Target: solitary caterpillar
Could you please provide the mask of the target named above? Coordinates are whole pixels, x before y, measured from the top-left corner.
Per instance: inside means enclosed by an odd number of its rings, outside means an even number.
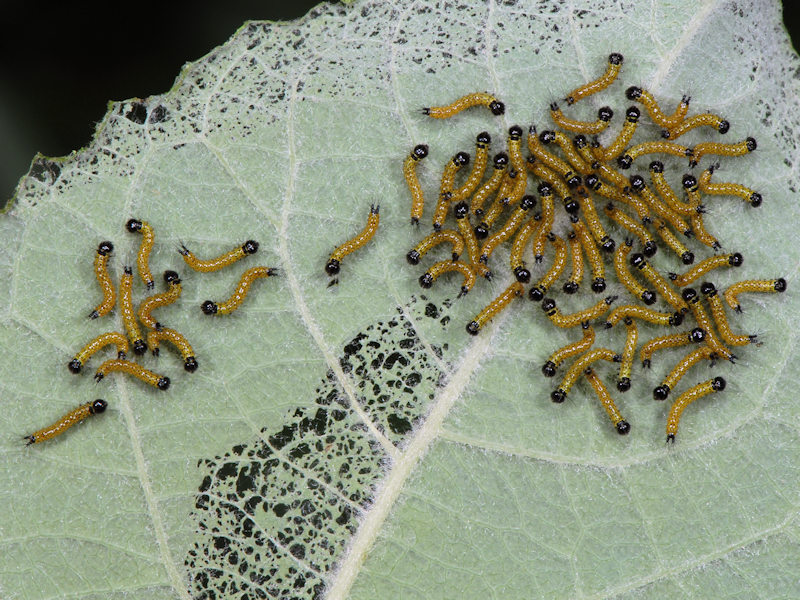
[[[101,398],[82,405],[71,411],[54,423],[31,434],[22,439],[27,439],[27,445],[43,442],[59,435],[74,425],[84,420],[90,416],[104,412],[107,407],[107,402]]]
[[[495,115],[502,115],[505,111],[505,105],[493,95],[486,93],[473,93],[463,96],[447,106],[427,107],[422,109],[422,113],[433,118],[442,119],[451,117],[468,108],[476,106],[485,106]]]
[[[372,205],[371,207],[366,226],[358,235],[336,248],[331,255],[325,267],[326,274],[333,276],[339,273],[341,260],[347,255],[360,248],[371,240],[377,230],[379,223],[379,205]]]

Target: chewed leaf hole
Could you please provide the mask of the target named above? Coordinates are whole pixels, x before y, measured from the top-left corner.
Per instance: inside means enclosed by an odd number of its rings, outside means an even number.
[[[204,473],[192,515],[200,534],[184,561],[191,574],[193,598],[227,598],[235,594],[250,598],[320,598],[330,576],[373,498],[373,491],[391,464],[386,451],[356,412],[350,409],[352,401],[331,369],[321,378],[313,404],[290,410],[283,425],[262,428],[259,438],[239,444],[223,455],[199,461],[199,467]],[[371,325],[343,345],[338,359],[363,413],[386,441],[401,449],[419,420],[423,418],[444,376],[439,358],[445,348],[424,345],[408,315],[415,319],[445,320],[449,301],[439,307],[423,298],[397,310],[397,316]]]

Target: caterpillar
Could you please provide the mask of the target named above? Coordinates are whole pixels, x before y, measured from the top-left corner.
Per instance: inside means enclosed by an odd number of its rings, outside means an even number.
[[[602,91],[612,84],[619,74],[624,58],[620,53],[611,53],[608,58],[608,65],[604,74],[600,77],[575,89],[566,96],[565,101],[569,106],[580,100],[591,95]]]
[[[259,247],[258,242],[251,240],[247,240],[244,244],[232,250],[217,257],[207,260],[200,260],[182,244],[178,250],[186,264],[195,271],[204,272],[212,272],[228,266],[247,256],[256,253]]]
[[[151,314],[154,309],[174,303],[180,296],[182,292],[182,282],[177,272],[170,270],[164,272],[164,280],[168,286],[168,291],[160,294],[153,295],[145,299],[139,306],[138,314],[139,320],[149,328],[158,330],[162,328],[162,324],[154,319]]]
[[[336,248],[332,253],[328,261],[325,266],[326,273],[331,276],[338,274],[340,270],[341,261],[344,257],[365,245],[374,236],[379,224],[379,205],[371,205],[370,212],[368,216],[367,223],[363,230],[357,235]]]
[[[108,314],[113,308],[116,303],[116,292],[107,270],[109,256],[113,250],[113,244],[108,241],[103,241],[98,246],[94,264],[94,268],[96,277],[103,293],[103,299],[99,305],[89,314],[89,318],[94,319]]]
[[[449,105],[433,107],[426,107],[422,109],[422,114],[438,119],[449,118],[469,108],[476,106],[484,106],[490,110],[494,115],[502,115],[505,111],[505,105],[493,95],[483,92],[466,94]]]
[[[161,390],[167,390],[170,385],[170,377],[159,375],[143,367],[137,363],[125,360],[115,359],[111,359],[102,363],[95,373],[95,378],[99,383],[109,372],[122,372],[133,376],[148,384]]]
[[[116,346],[117,350],[117,358],[124,359],[128,351],[129,347],[127,338],[123,334],[116,332],[108,332],[95,338],[82,348],[68,364],[68,367],[71,372],[76,374],[80,372],[83,364],[93,355],[106,346],[112,344]]]
[[[250,287],[254,280],[277,275],[278,269],[261,266],[257,266],[245,271],[241,277],[237,288],[231,296],[226,300],[220,303],[209,300],[203,302],[201,306],[202,312],[208,315],[224,315],[229,314],[239,308],[246,297]]]
[[[98,399],[79,406],[62,417],[58,421],[23,438],[28,441],[26,445],[38,443],[51,439],[61,434],[69,428],[93,415],[103,413],[107,407],[107,402],[102,399]]]
[[[137,255],[137,266],[140,277],[145,284],[148,290],[154,289],[154,280],[149,267],[149,257],[154,245],[154,231],[152,227],[148,222],[135,219],[129,219],[126,224],[126,228],[129,232],[134,233],[138,232],[142,234],[142,240],[139,251]]]

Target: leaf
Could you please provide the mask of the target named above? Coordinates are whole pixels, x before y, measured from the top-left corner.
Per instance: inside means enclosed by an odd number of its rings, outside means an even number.
[[[513,2],[482,5],[371,2],[319,7],[297,24],[248,23],[225,45],[186,67],[168,94],[112,104],[90,147],[62,159],[36,158],[0,224],[0,305],[5,307],[0,328],[1,432],[0,596],[11,598],[82,597],[173,598],[177,597],[494,598],[725,597],[789,597],[797,595],[798,409],[791,392],[796,385],[796,200],[797,59],[781,26],[778,2],[577,2],[566,5]],[[448,279],[423,295],[402,255],[421,235],[408,226],[408,194],[399,165],[414,143],[432,148],[420,175],[427,190],[436,189],[439,169],[457,149],[471,149],[476,131],[487,128],[497,141],[513,123],[548,123],[547,104],[598,74],[611,50],[626,56],[621,78],[604,97],[622,114],[624,85],[643,84],[669,107],[689,92],[694,110],[712,109],[732,122],[726,142],[754,135],[760,144],[754,155],[722,161],[720,176],[759,189],[766,200],[758,210],[724,198],[709,207],[708,222],[724,245],[745,254],[740,271],[719,273],[720,286],[738,278],[787,277],[788,294],[748,297],[737,327],[758,333],[764,346],[742,348],[738,365],[720,364],[712,372],[726,376],[729,388],[688,408],[675,448],[662,444],[667,405],[650,401],[651,391],[680,353],[655,361],[650,374],[635,370],[634,387],[617,400],[633,430],[620,438],[587,387],[578,384],[562,406],[547,400],[553,385],[538,370],[552,351],[573,339],[572,332],[555,331],[535,306],[520,300],[472,339],[463,326],[510,282],[505,273],[455,302]],[[90,261],[99,240],[113,240],[112,274],[134,261],[139,238],[122,230],[130,215],[155,226],[154,272],[175,267],[185,280],[181,302],[158,311],[193,342],[201,368],[189,375],[171,353],[141,359],[146,366],[169,373],[174,385],[164,393],[120,376],[95,384],[89,375],[73,376],[63,366],[80,346],[107,328],[122,329],[118,315],[88,322],[85,314],[100,300]],[[284,276],[257,282],[241,309],[229,317],[208,318],[196,308],[205,298],[225,298],[241,268],[204,275],[187,271],[175,250],[180,240],[204,257],[250,238],[261,241],[261,251],[247,263],[279,266]],[[330,289],[322,267],[332,248],[362,227],[370,204],[380,202],[382,223],[375,241],[345,261],[339,285]],[[423,118],[418,108],[489,89],[506,101],[507,113],[500,120],[475,109],[446,122]],[[24,448],[21,437],[100,394],[110,409],[53,441]],[[602,333],[602,342],[619,349],[625,336],[615,329]]]

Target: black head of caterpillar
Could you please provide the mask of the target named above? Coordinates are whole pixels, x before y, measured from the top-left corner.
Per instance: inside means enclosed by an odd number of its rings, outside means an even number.
[[[614,114],[612,109],[608,106],[604,106],[599,109],[597,114],[598,120],[606,122],[610,121]]]
[[[339,273],[340,269],[340,261],[336,259],[330,259],[325,266],[325,270],[328,275],[335,275]],[[215,310],[212,312],[207,311],[205,307],[210,301],[203,304],[203,311],[207,314],[212,314],[217,311]]]
[[[428,155],[429,149],[427,145],[423,144],[418,144],[420,145],[415,146],[411,153],[411,157],[415,160],[419,160],[424,158]]]

